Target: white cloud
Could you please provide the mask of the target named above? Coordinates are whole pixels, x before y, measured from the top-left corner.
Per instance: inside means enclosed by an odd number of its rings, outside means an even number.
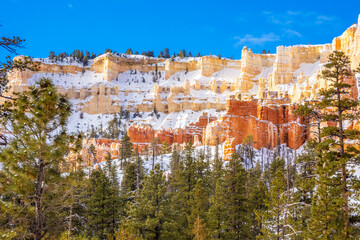
[[[302,34],[296,31],[291,29],[287,29],[285,32],[285,35],[296,36],[300,38],[302,37]]]
[[[237,40],[236,44],[235,42],[235,47],[237,47],[240,45],[246,44],[255,45],[262,45],[268,42],[273,42],[281,40],[279,39],[281,38],[277,35],[273,33],[269,33],[267,34],[263,34],[259,37],[256,37],[252,35],[248,34],[247,33],[244,37],[236,36],[233,38]]]
[[[317,19],[315,23],[317,24],[321,24],[325,22],[332,21],[334,20],[334,17],[324,16],[326,15],[319,15],[321,16],[317,16],[316,20]]]
[[[335,20],[337,18],[334,16],[329,16],[320,14],[322,13],[314,12],[298,11],[294,11],[288,10],[290,11],[282,12],[275,12],[263,11],[263,13],[267,19],[267,21],[272,23],[274,24],[287,26],[292,25],[303,26],[307,26],[315,24],[320,24],[331,21]]]

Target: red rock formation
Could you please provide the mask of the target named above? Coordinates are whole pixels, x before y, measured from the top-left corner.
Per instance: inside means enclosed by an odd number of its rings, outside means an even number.
[[[232,99],[227,101],[227,108],[226,115],[216,121],[212,122],[206,129],[205,144],[214,145],[218,136],[220,143],[225,141],[224,154],[225,158],[229,157],[235,150],[235,146],[242,143],[244,139],[247,135],[252,135],[256,143],[254,147],[258,149],[264,147],[272,149],[278,145],[285,143],[291,148],[298,148],[304,143],[306,136],[306,130],[302,124],[302,119],[295,117],[292,112],[295,107],[288,104],[272,105],[266,105],[258,104],[258,100],[248,101],[243,101]]]
[[[162,143],[166,141],[169,145],[186,143],[191,141],[194,143],[198,139],[203,139],[203,133],[207,125],[217,119],[214,117],[209,117],[205,114],[200,116],[197,122],[189,124],[186,128],[182,129],[163,129],[156,131],[149,125],[131,125],[128,130],[128,134],[130,138],[130,141],[134,144],[134,148],[138,147],[140,152],[143,152],[146,146],[147,146],[151,143],[155,136],[159,139],[160,143]]]
[[[107,139],[84,139],[83,142],[82,148],[80,152],[83,161],[87,166],[91,165],[105,161],[106,158],[109,153],[112,159],[117,159],[119,155],[119,149],[121,146],[121,141],[119,140]],[[91,145],[95,146],[94,147],[94,152],[95,156],[91,153],[90,148]]]

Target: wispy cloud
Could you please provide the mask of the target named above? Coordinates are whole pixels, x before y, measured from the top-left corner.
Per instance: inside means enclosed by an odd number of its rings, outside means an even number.
[[[316,20],[317,19],[315,23],[318,24],[322,24],[326,22],[333,21],[334,19],[334,17],[333,17],[323,15],[317,16]]]
[[[278,25],[282,25],[286,26],[295,25],[306,26],[314,24],[323,24],[323,23],[335,20],[337,18],[334,16],[330,16],[324,15],[320,13],[314,12],[294,11],[288,10],[290,11],[282,12],[277,12],[263,11],[263,15],[264,15],[268,22]]]
[[[287,29],[286,31],[285,29],[284,35],[292,36],[296,36],[300,38],[302,37],[302,34],[297,31],[291,29]]]
[[[263,45],[268,42],[275,42],[280,40],[280,37],[277,35],[273,33],[269,33],[267,34],[263,34],[259,37],[254,36],[250,34],[246,34],[244,37],[236,36],[233,38],[237,40],[237,41],[234,46],[237,47],[241,45],[247,44],[254,45]]]

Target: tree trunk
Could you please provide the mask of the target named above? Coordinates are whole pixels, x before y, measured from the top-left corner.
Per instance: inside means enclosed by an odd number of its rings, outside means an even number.
[[[42,239],[42,235],[44,222],[44,214],[42,208],[42,200],[44,181],[44,165],[43,160],[39,160],[38,170],[38,174],[35,189],[35,204],[36,210],[35,223],[35,227],[34,236],[35,240],[39,240]]]
[[[341,169],[342,189],[342,195],[344,199],[345,202],[343,207],[344,211],[344,233],[346,237],[348,235],[349,221],[349,214],[347,190],[347,179],[346,162],[342,162],[341,165]],[[338,104],[337,109],[338,107],[339,121],[339,130],[340,150],[340,156],[341,158],[344,154],[345,150],[344,149],[344,138],[343,125],[342,116],[343,110],[341,104],[341,97],[340,93],[341,89],[337,88],[337,98]],[[339,81],[337,78],[337,82]]]

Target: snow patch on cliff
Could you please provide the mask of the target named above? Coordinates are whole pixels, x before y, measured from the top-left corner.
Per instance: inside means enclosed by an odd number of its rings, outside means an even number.
[[[313,63],[301,63],[299,68],[294,72],[294,77],[296,77],[300,75],[302,72],[304,77],[309,76],[309,77],[313,75],[319,68],[320,70],[320,67],[321,65],[320,60]]]

